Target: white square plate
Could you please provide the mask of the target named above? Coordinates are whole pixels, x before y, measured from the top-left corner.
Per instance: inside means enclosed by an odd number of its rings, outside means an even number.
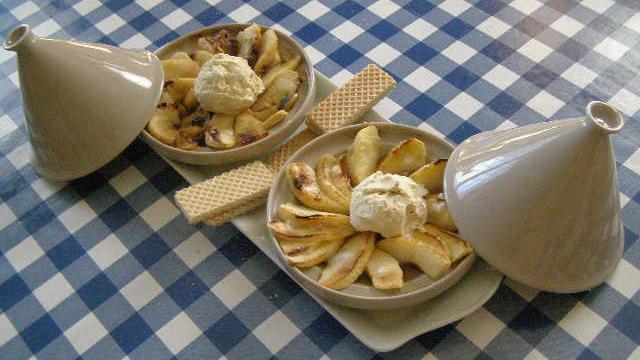
[[[400,309],[375,311],[353,309],[333,304],[317,298],[310,294],[323,308],[333,316],[358,339],[371,349],[382,352],[391,351],[417,336],[459,320],[473,312],[480,307],[494,294],[501,282],[503,276],[479,258],[472,269],[454,286],[441,295],[424,303],[414,306]],[[278,266],[283,268],[268,236],[265,217],[265,208],[261,207],[248,214],[233,219],[232,223]],[[170,165],[190,183],[201,182],[238,165],[214,167],[200,167],[179,163],[165,158]],[[317,83],[316,96],[316,104],[336,88],[326,77],[316,72]],[[371,122],[387,121],[373,111],[369,111],[362,119]]]

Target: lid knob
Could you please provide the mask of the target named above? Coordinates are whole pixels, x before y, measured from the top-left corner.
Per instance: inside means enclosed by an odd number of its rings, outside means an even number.
[[[25,43],[32,37],[30,26],[26,24],[22,24],[15,27],[9,34],[6,38],[3,43],[3,49],[11,51],[17,51]]]
[[[624,120],[618,111],[613,107],[605,102],[597,101],[591,101],[586,108],[586,116],[593,124],[606,133],[615,133],[621,130],[624,125]]]

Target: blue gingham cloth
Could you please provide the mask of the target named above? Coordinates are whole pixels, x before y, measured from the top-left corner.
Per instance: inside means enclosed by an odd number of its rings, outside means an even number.
[[[599,99],[615,104],[626,117],[626,129],[614,136],[625,237],[625,253],[617,272],[607,283],[591,291],[570,296],[538,292],[507,280],[489,302],[466,319],[416,338],[392,353],[375,354],[352,336],[230,224],[214,228],[188,225],[172,203],[172,193],[188,184],[147,146],[137,141],[112,162],[92,175],[63,185],[39,178],[28,161],[28,146],[14,53],[0,50],[0,359],[109,359],[284,358],[301,359],[330,358],[519,359],[640,359],[640,113],[640,2],[633,0],[538,1],[534,0],[424,1],[293,1],[285,3],[266,1],[141,0],[79,1],[9,0],[0,2],[0,31],[4,36],[16,23],[29,23],[37,35],[100,42],[128,47],[154,49],[192,30],[211,24],[254,21],[283,29],[303,44],[318,70],[339,85],[371,61],[380,64],[398,80],[398,88],[375,108],[391,120],[437,131],[456,143],[481,131],[530,124],[548,119],[581,116],[588,101]]]

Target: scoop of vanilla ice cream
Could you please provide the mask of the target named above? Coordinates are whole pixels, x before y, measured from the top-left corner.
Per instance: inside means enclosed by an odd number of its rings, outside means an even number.
[[[350,205],[350,221],[356,230],[377,232],[386,238],[398,236],[410,236],[414,229],[424,224],[427,217],[427,206],[423,197],[429,192],[422,185],[418,184],[408,177],[394,174],[386,174],[378,171],[368,177],[354,188]]]
[[[251,106],[265,89],[262,81],[243,58],[221,53],[217,53],[210,60],[203,64],[199,72],[194,85],[195,94],[202,108],[207,111],[228,114],[235,114]]]

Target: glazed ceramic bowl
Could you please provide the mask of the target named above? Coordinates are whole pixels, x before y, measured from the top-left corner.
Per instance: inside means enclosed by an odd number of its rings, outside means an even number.
[[[404,307],[423,302],[438,295],[456,283],[469,269],[475,260],[473,253],[458,263],[440,279],[433,281],[426,275],[410,267],[405,268],[405,283],[401,289],[391,292],[378,290],[372,287],[367,278],[363,276],[350,287],[338,291],[319,285],[316,280],[321,270],[318,266],[303,271],[289,265],[273,233],[269,231],[272,244],[277,250],[279,258],[291,276],[310,292],[328,301],[355,308],[368,309],[386,309]],[[358,124],[343,128],[321,136],[304,146],[290,158],[288,162],[298,162],[303,161],[313,166],[320,157],[328,153],[337,154],[344,152],[352,142],[357,132],[369,124]],[[400,141],[414,136],[426,144],[430,160],[448,157],[453,149],[452,145],[437,136],[419,129],[402,125],[386,123],[376,123],[382,142],[383,151],[387,150]],[[269,194],[267,208],[267,222],[277,219],[277,209],[280,203],[297,202],[290,190],[284,169],[285,165],[277,176]]]
[[[291,37],[276,29],[272,29],[277,33],[279,40],[279,48],[285,59],[297,55],[301,56],[302,60],[298,70],[301,80],[298,90],[299,97],[296,103],[287,116],[283,121],[269,130],[268,136],[245,146],[237,146],[230,149],[220,150],[206,147],[193,150],[182,150],[163,143],[152,136],[144,129],[141,134],[142,139],[160,154],[170,159],[194,165],[219,165],[238,162],[265,155],[282,142],[301,124],[313,103],[315,92],[315,76],[312,63],[300,45]],[[160,59],[165,59],[179,51],[192,52],[197,49],[197,39],[202,36],[209,35],[226,28],[233,36],[250,24],[229,24],[208,27],[192,32],[173,41],[158,49],[155,53]]]

